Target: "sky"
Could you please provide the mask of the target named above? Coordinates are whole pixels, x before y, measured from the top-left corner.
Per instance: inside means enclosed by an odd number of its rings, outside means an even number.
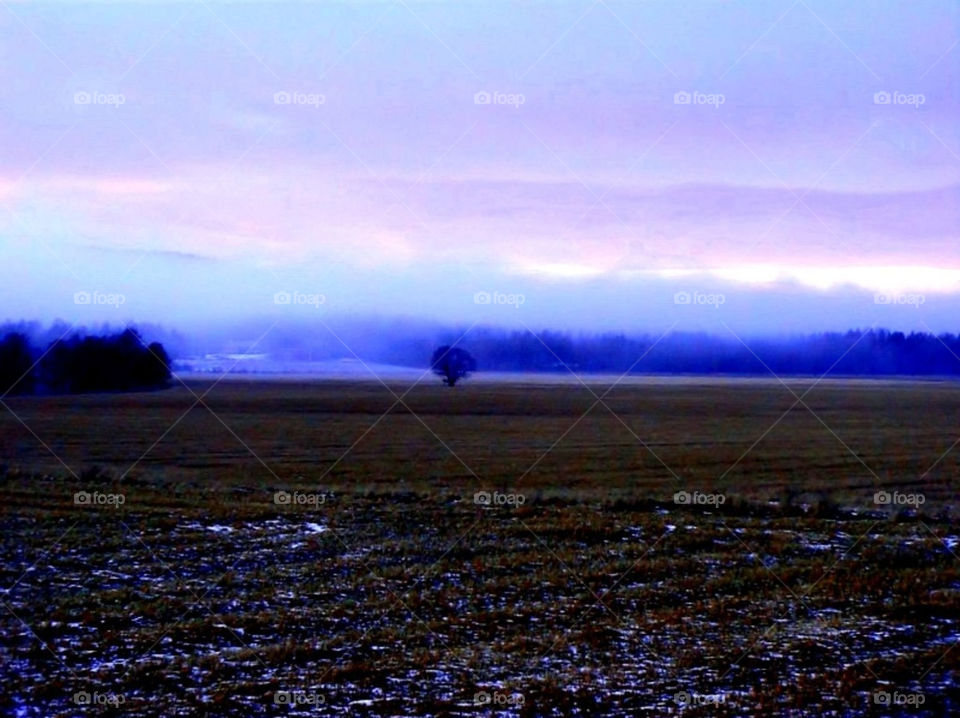
[[[257,317],[379,315],[547,328],[659,331],[669,328],[774,333],[872,326],[956,332],[960,305],[960,102],[960,5],[950,0],[826,2],[811,0],[598,0],[542,2],[375,0],[308,2],[2,2],[0,6],[0,257],[6,270],[0,296],[6,318],[79,321],[158,321],[185,328]]]

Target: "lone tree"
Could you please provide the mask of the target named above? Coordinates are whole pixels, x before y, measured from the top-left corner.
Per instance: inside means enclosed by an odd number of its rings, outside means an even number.
[[[452,387],[461,379],[467,377],[469,373],[476,370],[476,363],[473,357],[466,351],[462,349],[448,346],[441,346],[434,352],[431,362],[431,367],[436,374],[442,377],[445,384]]]

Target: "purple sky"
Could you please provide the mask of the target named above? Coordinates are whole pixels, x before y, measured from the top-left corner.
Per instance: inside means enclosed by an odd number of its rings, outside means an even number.
[[[88,321],[135,319],[181,323],[292,312],[405,314],[446,320],[654,330],[679,321],[682,328],[712,328],[723,322],[753,330],[801,330],[871,325],[956,331],[960,303],[960,105],[960,6],[950,0],[907,2],[722,1],[541,3],[380,1],[307,3],[136,2],[52,3],[0,2],[0,254],[12,274],[0,287],[7,316]],[[524,296],[522,305],[475,304],[475,294],[482,291]],[[275,304],[277,291],[324,298],[322,306]],[[122,306],[74,303],[77,292],[123,296]]]

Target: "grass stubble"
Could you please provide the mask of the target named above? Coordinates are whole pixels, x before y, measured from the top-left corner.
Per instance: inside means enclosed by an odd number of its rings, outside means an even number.
[[[6,399],[10,411],[0,418],[3,586],[0,711],[13,715],[822,715],[942,715],[956,709],[958,656],[957,457],[949,450],[960,432],[960,386],[936,382],[822,382],[796,403],[814,381],[777,382],[697,381],[619,386],[468,383],[456,388],[416,385],[400,404],[386,387],[375,383],[230,381],[217,384],[199,406],[186,388],[146,394]],[[190,382],[199,396],[212,382]]]

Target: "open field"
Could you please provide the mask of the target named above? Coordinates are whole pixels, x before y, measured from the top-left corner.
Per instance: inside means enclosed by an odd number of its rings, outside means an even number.
[[[470,381],[451,390],[428,381],[411,389],[407,383],[191,381],[184,387],[148,394],[10,398],[0,418],[2,532],[2,712],[18,715],[623,715],[940,715],[960,710],[958,520],[960,385],[945,382],[712,380],[638,381],[608,389],[609,384]]]

